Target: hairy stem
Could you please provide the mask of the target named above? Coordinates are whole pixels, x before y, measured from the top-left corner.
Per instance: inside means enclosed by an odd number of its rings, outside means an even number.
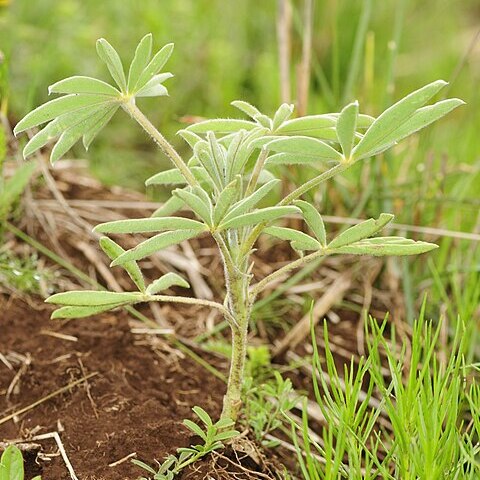
[[[191,186],[199,186],[198,182],[191,171],[178,153],[170,143],[166,139],[155,127],[150,121],[136,105],[133,100],[131,100],[122,104],[123,109],[144,129],[163,152],[181,172],[184,177]]]
[[[254,300],[259,293],[265,289],[267,285],[276,279],[293,270],[301,267],[316,260],[317,259],[330,253],[325,249],[321,249],[303,257],[296,260],[275,271],[263,279],[253,286],[250,292],[250,301],[254,301]]]
[[[247,349],[247,342],[248,330],[251,308],[248,296],[248,285],[249,281],[248,276],[239,272],[227,279],[228,287],[228,307],[236,321],[236,326],[232,327],[232,356],[226,394],[223,401],[223,408],[221,418],[228,418],[234,421],[237,420],[241,406],[241,397]]]
[[[217,302],[212,301],[203,299],[199,299],[187,297],[178,296],[158,295],[154,295],[149,297],[148,296],[148,300],[155,301],[170,303],[179,303],[196,305],[205,306],[218,309],[224,314],[226,320],[234,327],[235,322],[235,318],[231,314],[228,309],[221,304]]]

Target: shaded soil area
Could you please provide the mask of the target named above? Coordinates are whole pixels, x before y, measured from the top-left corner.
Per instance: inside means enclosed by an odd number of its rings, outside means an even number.
[[[50,310],[34,310],[30,304],[0,296],[1,316],[0,353],[4,357],[0,363],[0,419],[92,373],[97,375],[40,404],[26,413],[0,425],[0,437],[3,441],[21,438],[41,445],[41,455],[26,455],[28,462],[27,478],[40,472],[45,480],[62,480],[70,477],[62,457],[55,454],[57,447],[52,439],[36,442],[33,437],[50,432],[59,432],[68,457],[78,477],[82,479],[133,479],[143,472],[128,460],[113,466],[108,466],[135,452],[137,458],[150,463],[155,459],[161,460],[181,446],[187,446],[191,439],[188,430],[180,424],[184,418],[191,418],[191,406],[200,405],[214,417],[218,416],[225,385],[207,372],[202,367],[161,340],[153,348],[131,333],[126,315],[120,313],[60,324],[49,320]],[[190,472],[187,478],[205,478],[203,474],[195,475]]]

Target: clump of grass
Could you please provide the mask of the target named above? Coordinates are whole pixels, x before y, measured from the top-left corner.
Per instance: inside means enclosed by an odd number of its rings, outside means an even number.
[[[325,358],[321,359],[312,328],[312,335],[314,352],[312,361],[315,398],[325,418],[321,443],[309,438],[308,419],[305,408],[302,425],[293,424],[293,438],[298,448],[298,458],[303,476],[306,480],[351,478],[414,479],[420,478],[472,480],[477,478],[480,471],[479,400],[478,367],[466,364],[465,360],[468,344],[464,328],[459,321],[449,356],[445,359],[439,343],[440,326],[434,328],[431,321],[425,320],[423,309],[413,328],[411,341],[397,339],[394,326],[389,338],[385,333],[386,321],[380,326],[372,318],[367,325],[368,354],[358,364],[346,365],[342,381],[328,342],[328,332],[325,324]]]

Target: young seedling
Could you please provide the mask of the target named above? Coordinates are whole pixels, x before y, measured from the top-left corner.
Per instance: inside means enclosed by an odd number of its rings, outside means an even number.
[[[37,108],[18,123],[15,133],[46,124],[26,145],[23,155],[28,156],[51,141],[55,141],[50,157],[53,164],[82,138],[86,149],[119,108],[123,109],[143,128],[171,161],[175,168],[160,173],[147,180],[146,185],[176,185],[172,197],[149,218],[110,222],[97,226],[95,232],[106,234],[156,233],[127,252],[108,237],[99,243],[114,265],[124,267],[139,290],[135,292],[74,291],[51,296],[46,302],[63,306],[53,313],[52,318],[84,317],[122,306],[151,301],[196,304],[217,308],[229,323],[232,331],[232,357],[227,389],[224,399],[222,418],[237,419],[240,408],[250,314],[258,295],[274,280],[321,257],[338,254],[371,255],[415,255],[434,249],[436,245],[394,237],[374,237],[393,219],[393,215],[384,214],[348,229],[333,239],[328,238],[321,215],[314,206],[301,198],[306,193],[357,163],[388,149],[404,138],[432,123],[463,103],[457,99],[449,99],[425,106],[447,83],[436,81],[412,93],[385,111],[377,119],[359,113],[358,102],[348,105],[340,113],[315,115],[292,119],[293,105],[282,104],[271,119],[247,102],[237,101],[232,103],[251,119],[213,119],[194,124],[178,132],[192,149],[191,157],[184,160],[137,106],[137,98],[168,95],[163,82],[173,75],[160,72],[172,52],[173,44],[167,45],[152,57],[152,37],[149,33],[140,41],[126,76],[120,56],[104,38],[97,42],[98,54],[108,67],[116,86],[94,78],[78,76],[59,81],[50,87],[49,92],[63,95]],[[137,262],[157,251],[206,234],[212,236],[219,250],[225,273],[225,299],[219,302],[163,294],[172,285],[188,287],[187,282],[172,272],[146,286]],[[254,284],[252,253],[261,234],[290,242],[300,257]],[[276,203],[271,201],[280,182],[270,169],[287,163],[317,167],[321,172]],[[310,233],[274,225],[290,214],[304,217]],[[193,212],[195,219],[172,216],[185,206]]]
[[[200,407],[197,406],[192,409],[203,425],[203,428],[197,424],[190,420],[184,420],[184,424],[192,433],[200,438],[202,443],[194,446],[177,449],[178,456],[171,455],[162,463],[157,471],[142,461],[132,460],[133,463],[154,475],[152,480],[173,480],[176,474],[191,464],[208,454],[223,447],[224,446],[222,442],[231,439],[240,433],[233,429],[234,423],[231,419],[221,419],[214,423],[208,413]],[[140,480],[148,480],[144,478]]]

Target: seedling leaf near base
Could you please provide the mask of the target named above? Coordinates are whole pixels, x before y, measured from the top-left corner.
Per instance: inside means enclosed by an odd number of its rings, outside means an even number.
[[[9,445],[4,451],[0,459],[0,480],[24,480],[24,464],[22,454],[20,450],[14,445]]]

